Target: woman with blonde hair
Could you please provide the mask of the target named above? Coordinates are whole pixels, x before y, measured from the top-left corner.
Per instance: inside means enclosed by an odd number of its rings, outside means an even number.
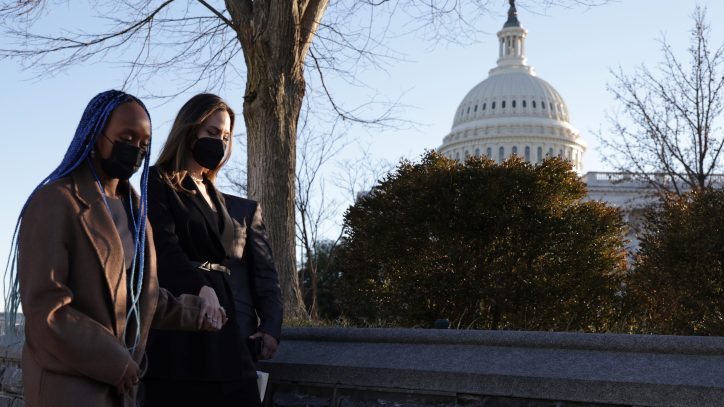
[[[260,402],[256,384],[256,375],[252,359],[233,317],[234,309],[230,279],[229,256],[232,251],[234,226],[225,206],[223,197],[215,187],[216,175],[230,157],[235,114],[225,101],[213,94],[199,94],[190,99],[180,110],[155,166],[151,168],[149,179],[149,218],[154,230],[154,239],[158,254],[159,284],[175,294],[197,294],[212,304],[219,305],[219,312],[208,316],[212,323],[229,321],[218,333],[184,333],[152,331],[149,344],[149,370],[145,380],[145,406],[198,406],[259,406]]]

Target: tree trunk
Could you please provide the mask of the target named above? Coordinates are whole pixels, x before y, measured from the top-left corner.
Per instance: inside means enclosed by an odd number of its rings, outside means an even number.
[[[318,302],[318,264],[313,263],[310,258],[308,269],[310,273],[311,291],[311,303],[309,309],[308,315],[310,316],[310,319],[314,321],[319,319]]]
[[[295,148],[297,121],[304,91],[304,78],[291,78],[288,72],[254,72],[250,69],[248,73],[246,98],[244,105],[244,115],[247,131],[248,169],[248,190],[250,198],[260,202],[265,211],[265,217],[281,287],[286,318],[304,318],[305,314],[295,261],[294,198],[294,172],[296,161]],[[296,88],[296,91],[289,92],[288,87]],[[287,82],[298,82],[291,85]]]
[[[306,85],[303,68],[310,44],[329,0],[296,0],[292,1],[274,0],[226,0],[226,4],[243,51],[247,69],[247,78],[243,112],[247,132],[248,194],[265,208],[267,227],[280,281],[286,319],[307,318],[301,292],[295,259],[295,196],[296,140],[297,126]]]

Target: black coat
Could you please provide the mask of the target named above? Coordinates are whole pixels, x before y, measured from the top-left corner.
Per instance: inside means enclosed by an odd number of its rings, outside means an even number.
[[[262,216],[261,206],[255,201],[231,195],[223,194],[228,212],[231,217],[235,232],[233,241],[231,287],[234,298],[236,322],[243,336],[249,336],[260,330],[280,340],[283,310],[277,271],[274,264],[272,253]]]
[[[202,271],[191,262],[206,262],[228,264],[228,255],[232,250],[234,226],[226,210],[223,198],[210,181],[206,180],[207,190],[218,212],[212,210],[198,191],[194,194],[175,190],[162,178],[158,168],[152,167],[149,175],[148,188],[149,219],[153,229],[156,248],[159,285],[176,294],[197,294],[204,285],[214,288],[221,305],[228,311],[230,321],[218,332],[187,332],[151,331],[148,347],[149,369],[146,377],[150,379],[218,381],[236,380],[255,377],[255,370],[248,350],[233,317],[234,307],[230,278],[227,274],[216,271]],[[187,176],[183,182],[184,187],[192,191],[197,190],[194,182]]]

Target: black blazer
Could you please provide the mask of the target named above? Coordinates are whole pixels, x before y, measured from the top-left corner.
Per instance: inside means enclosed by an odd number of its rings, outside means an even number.
[[[234,299],[236,321],[244,337],[249,336],[260,330],[280,340],[283,311],[280,287],[271,249],[263,220],[261,206],[255,201],[227,194],[223,194],[228,212],[234,225],[234,235],[232,253],[232,262],[231,287]]]
[[[148,347],[149,369],[146,377],[153,379],[222,381],[256,377],[251,357],[234,319],[234,304],[230,279],[227,274],[216,271],[202,271],[191,262],[209,262],[228,265],[228,253],[231,253],[234,233],[234,226],[226,210],[223,198],[210,181],[206,180],[207,191],[219,212],[213,212],[200,193],[193,194],[174,190],[162,177],[158,168],[151,167],[148,184],[148,216],[152,226],[157,255],[158,284],[175,294],[196,294],[205,285],[214,289],[221,305],[227,310],[229,321],[219,332],[177,332],[152,330]],[[187,176],[182,185],[190,191],[197,191],[194,182]]]

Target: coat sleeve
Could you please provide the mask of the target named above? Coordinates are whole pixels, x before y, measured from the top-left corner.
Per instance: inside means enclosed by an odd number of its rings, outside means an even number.
[[[18,273],[22,306],[25,319],[26,339],[32,348],[37,363],[43,368],[69,374],[79,374],[110,385],[117,385],[131,360],[131,355],[119,338],[108,328],[73,307],[74,294],[68,285],[70,266],[68,234],[63,232],[70,230],[77,216],[72,210],[68,193],[47,186],[37,192],[24,212],[19,236]],[[83,265],[75,265],[76,270]]]
[[[252,275],[254,304],[260,320],[259,330],[271,335],[279,341],[281,334],[281,328],[283,317],[283,308],[277,271],[274,264],[272,252],[262,215],[261,205],[257,204],[252,216],[251,223],[247,228],[247,240],[245,250],[248,254],[248,266]]]
[[[199,314],[202,310],[202,299],[196,295],[184,294],[176,297],[167,290],[163,288],[159,288],[159,293],[157,305],[152,323],[152,328],[163,330],[173,330],[194,331],[199,330],[197,323]]]
[[[150,175],[148,183],[148,195],[149,217],[153,230],[157,259],[157,272],[160,285],[175,294],[181,294],[185,293],[198,294],[201,288],[206,284],[199,271],[191,263],[187,255],[181,246],[176,231],[176,224],[170,206],[170,196],[173,192],[170,186],[162,179],[158,169],[153,169]]]

